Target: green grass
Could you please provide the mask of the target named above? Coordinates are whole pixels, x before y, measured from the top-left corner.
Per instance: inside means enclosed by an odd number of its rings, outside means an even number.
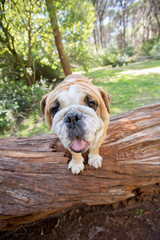
[[[111,116],[127,111],[134,108],[160,101],[160,71],[157,73],[151,72],[153,73],[147,72],[150,67],[153,71],[156,67],[160,67],[160,60],[148,60],[150,61],[141,62],[133,64],[128,64],[128,66],[119,67],[115,68],[107,67],[101,68],[97,70],[93,70],[87,73],[81,73],[93,80],[93,84],[104,89],[108,93],[110,94],[112,100],[111,103]],[[18,128],[15,133],[8,132],[4,135],[7,136],[13,135],[20,136],[26,136],[41,135],[49,132],[45,124],[43,116],[37,112],[34,112],[18,126]],[[146,71],[139,73],[137,76],[138,71],[143,69]],[[132,73],[128,73],[127,71],[131,71],[132,69]]]
[[[160,60],[145,60],[147,61],[138,62],[134,64],[130,64],[126,67],[129,69],[137,69],[135,70],[144,69],[158,67],[160,67]]]
[[[18,130],[15,134],[15,136],[25,136],[29,137],[33,136],[46,134],[50,132],[49,131],[47,128],[44,120],[43,117],[39,116],[36,116],[31,114],[29,117],[30,118],[25,119],[19,126]]]
[[[130,64],[125,67],[113,69],[109,68],[96,70],[85,74],[87,77],[92,79],[94,84],[99,87],[103,88],[105,91],[111,95],[111,117],[117,114],[122,113],[131,109],[139,107],[143,105],[147,105],[160,100],[160,73],[149,73],[145,76],[147,68],[152,68],[152,71],[156,67],[160,67],[160,63],[159,59],[154,61],[147,61],[142,63],[136,64]],[[136,76],[137,70],[141,70],[142,69],[146,69],[144,73]],[[133,70],[133,74],[122,74],[128,70]]]
[[[144,209],[136,209],[135,212],[136,215],[138,215],[142,216],[143,212],[144,214]]]

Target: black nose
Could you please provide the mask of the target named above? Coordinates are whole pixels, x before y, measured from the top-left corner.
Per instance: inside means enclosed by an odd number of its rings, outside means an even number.
[[[69,127],[74,127],[77,123],[78,125],[79,120],[83,119],[82,118],[82,117],[79,113],[71,112],[72,113],[68,113],[65,118],[65,121]]]

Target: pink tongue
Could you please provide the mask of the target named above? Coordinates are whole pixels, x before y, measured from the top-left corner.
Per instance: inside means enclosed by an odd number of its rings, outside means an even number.
[[[72,144],[71,148],[75,151],[80,151],[86,147],[87,143],[87,142],[82,139],[78,137],[75,137]]]

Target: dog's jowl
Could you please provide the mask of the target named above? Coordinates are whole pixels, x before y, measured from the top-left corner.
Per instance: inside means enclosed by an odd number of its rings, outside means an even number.
[[[83,158],[81,153],[89,150],[88,163],[92,166],[96,168],[101,167],[102,162],[102,158],[99,154],[99,149],[104,140],[106,136],[109,120],[110,106],[109,108],[110,100],[110,96],[105,92],[101,89],[96,87],[91,83],[89,79],[81,75],[72,74],[65,78],[54,90],[47,94],[43,97],[40,104],[42,112],[44,113],[47,126],[51,129],[51,132],[55,134],[61,141],[65,148],[66,148],[70,151],[72,155],[72,159],[69,164],[68,168],[70,168],[73,174],[79,174],[84,168]]]

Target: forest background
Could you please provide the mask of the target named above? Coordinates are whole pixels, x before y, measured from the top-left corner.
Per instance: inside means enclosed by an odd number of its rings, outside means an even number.
[[[160,92],[159,88],[160,82],[160,0],[70,0],[66,1],[60,0],[55,1],[51,0],[1,0],[0,3],[0,136],[28,136],[44,134],[48,132],[39,108],[39,103],[42,96],[55,87],[56,84],[63,80],[65,76],[73,72],[81,72],[93,80],[94,84],[103,88],[110,93],[112,100],[111,109],[112,115],[146,104],[159,100]],[[144,74],[145,69],[154,69],[149,75]],[[136,74],[140,69],[144,69],[144,73]],[[132,73],[124,73],[132,69]]]

